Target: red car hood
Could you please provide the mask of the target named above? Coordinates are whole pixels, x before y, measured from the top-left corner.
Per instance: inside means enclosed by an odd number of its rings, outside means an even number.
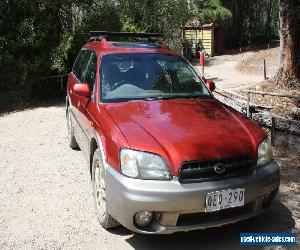
[[[134,101],[115,104],[107,104],[106,109],[125,137],[131,148],[139,150],[151,152],[161,155],[169,165],[173,174],[177,176],[180,165],[183,161],[213,159],[246,155],[250,155],[255,163],[256,161],[256,152],[258,145],[266,136],[265,132],[258,126],[234,110],[223,105],[215,99],[174,99],[172,100],[142,101]]]

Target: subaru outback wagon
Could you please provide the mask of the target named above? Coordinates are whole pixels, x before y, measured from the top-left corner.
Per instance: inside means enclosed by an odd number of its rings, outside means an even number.
[[[162,41],[160,34],[101,32],[90,32],[89,42],[81,49],[68,79],[66,103],[67,109],[68,139],[70,147],[74,149],[80,147],[86,158],[92,181],[94,202],[98,219],[104,228],[111,228],[120,224],[133,231],[143,233],[170,233],[215,227],[235,222],[252,217],[266,211],[275,197],[279,187],[279,167],[273,159],[272,149],[265,132],[257,125],[242,114],[223,104],[213,97],[214,83],[200,78],[191,65],[178,53],[169,49]]]

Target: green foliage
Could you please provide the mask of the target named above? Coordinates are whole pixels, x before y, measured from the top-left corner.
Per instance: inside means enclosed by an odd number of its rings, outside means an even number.
[[[117,8],[113,1],[105,0],[100,1],[96,0],[91,4],[82,4],[75,14],[75,17],[78,19],[73,24],[73,30],[70,36],[69,40],[70,44],[66,53],[66,59],[64,72],[68,72],[71,68],[74,62],[81,47],[87,42],[88,38],[88,32],[94,30],[120,31],[122,26]]]
[[[232,16],[231,11],[230,11],[221,4],[220,0],[210,0],[206,2],[202,8],[199,8],[199,10],[197,14],[198,19],[204,22],[210,22],[217,21],[220,23],[224,23],[229,20]]]
[[[236,25],[244,25],[241,19],[237,18],[239,13],[244,13],[263,5],[258,5],[259,0],[252,1],[226,0],[127,0],[0,0],[0,86],[3,93],[0,93],[0,100],[6,92],[11,96],[17,96],[14,100],[24,103],[37,99],[47,97],[51,99],[56,96],[60,95],[59,80],[44,78],[49,75],[64,74],[69,72],[80,49],[87,40],[86,33],[92,30],[100,30],[142,32],[161,32],[164,36],[166,41],[172,48],[180,49],[182,42],[182,28],[188,20],[196,16],[202,21],[216,21],[231,24],[233,19]],[[252,31],[253,26],[246,26],[247,32]],[[236,13],[236,8],[243,12]],[[240,37],[246,37],[245,32]],[[232,16],[229,9],[234,11]],[[250,18],[247,22],[252,24]]]
[[[52,60],[51,69],[52,71],[56,71],[62,74],[66,71],[66,67],[69,57],[69,53],[72,48],[73,38],[71,35],[70,36],[66,36],[62,38],[58,47],[54,49],[52,54],[51,55],[51,62]]]
[[[180,0],[140,0],[138,3],[134,0],[125,0],[121,1],[118,1],[119,11],[123,25],[122,29],[125,31],[136,31],[155,32],[159,32],[163,34],[166,41],[172,48],[178,49],[181,45],[181,32],[183,27],[188,20],[195,15],[195,8],[194,3],[188,3],[194,1]],[[199,6],[207,0],[198,0],[197,2]]]
[[[129,18],[124,18],[122,21],[122,28],[121,30],[125,32],[146,32],[146,31],[133,22],[133,20]]]
[[[278,37],[278,0],[253,0],[249,1],[243,0],[221,0],[222,5],[228,9],[230,9],[232,13],[232,18],[227,22],[225,27],[228,32],[225,33],[225,39],[228,45],[233,47],[244,45],[249,45],[254,42],[266,42],[271,39]]]

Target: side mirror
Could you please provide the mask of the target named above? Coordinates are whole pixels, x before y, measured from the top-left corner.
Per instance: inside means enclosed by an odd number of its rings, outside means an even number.
[[[73,87],[73,93],[78,96],[87,98],[91,97],[91,92],[89,88],[88,84],[84,83],[82,84],[75,84]]]
[[[210,80],[206,80],[206,82],[205,83],[211,93],[212,92],[214,91],[216,87],[214,82]]]

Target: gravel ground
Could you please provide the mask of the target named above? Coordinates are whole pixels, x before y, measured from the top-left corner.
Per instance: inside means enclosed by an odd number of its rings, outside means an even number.
[[[276,71],[278,70],[279,62],[279,46],[274,48],[257,50],[254,54],[244,58],[243,59],[237,66],[237,69],[242,72],[255,74],[259,74],[261,75],[263,71],[263,61],[265,58],[266,64],[266,70],[267,76],[271,76],[275,75]]]
[[[288,232],[299,227],[299,221],[294,210],[300,207],[294,201],[292,206],[286,200],[290,201],[289,192],[285,192],[285,201],[276,201],[268,213],[262,216],[232,225],[214,229],[185,233],[179,233],[168,236],[151,236],[134,234],[122,227],[109,232],[101,228],[97,221],[93,203],[89,172],[81,152],[68,149],[66,133],[65,114],[63,105],[39,108],[10,114],[0,117],[0,249],[133,249],[245,249],[239,246],[239,232]],[[284,190],[294,190],[290,186]],[[295,181],[299,184],[299,179]]]
[[[257,85],[264,80],[263,71],[263,58],[266,57],[267,59],[267,77],[272,77],[275,73],[277,69],[277,64],[278,58],[275,56],[279,49],[275,48],[275,49],[252,51],[243,52],[242,54],[237,53],[220,55],[208,58],[206,61],[205,72],[204,74],[206,78],[215,81],[217,87],[225,89],[236,90],[236,91]],[[200,74],[201,70],[197,62],[196,69]]]

